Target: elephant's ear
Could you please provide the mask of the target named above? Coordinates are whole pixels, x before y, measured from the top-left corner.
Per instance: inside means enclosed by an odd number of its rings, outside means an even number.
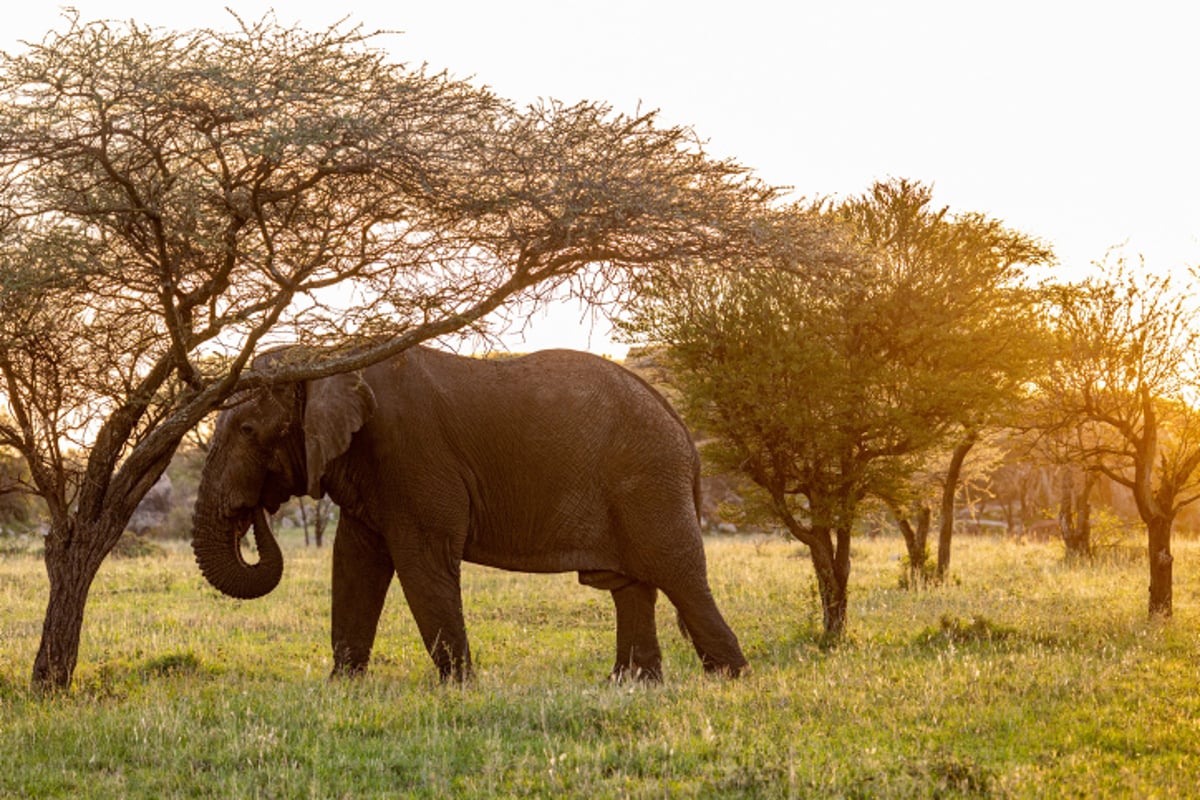
[[[377,408],[374,394],[360,372],[351,372],[308,382],[304,419],[306,465],[309,497],[317,498],[321,496],[321,481],[328,463],[348,449],[352,435],[366,424]]]

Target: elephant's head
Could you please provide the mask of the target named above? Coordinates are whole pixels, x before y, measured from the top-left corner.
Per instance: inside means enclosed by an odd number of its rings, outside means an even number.
[[[251,390],[234,397],[220,414],[201,477],[193,519],[193,550],[202,573],[215,588],[232,597],[248,599],[264,596],[277,586],[283,570],[282,554],[269,526],[268,516],[290,497],[305,494],[321,497],[321,481],[328,464],[348,449],[353,434],[374,414],[376,399],[360,373],[347,373],[302,384],[287,384]],[[252,525],[259,554],[258,562],[250,565],[242,558],[240,542]]]

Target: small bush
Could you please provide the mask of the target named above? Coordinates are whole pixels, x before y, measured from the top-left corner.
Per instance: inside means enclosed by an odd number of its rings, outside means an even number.
[[[1144,529],[1141,525],[1123,520],[1109,509],[1097,509],[1093,511],[1091,542],[1092,561],[1095,563],[1122,566],[1144,564],[1147,556]]]
[[[923,645],[952,644],[958,645],[976,643],[990,643],[1008,640],[1016,636],[1018,632],[1015,628],[1000,625],[980,616],[973,616],[968,620],[945,613],[941,618],[938,628],[927,628],[920,633],[917,638],[918,643]]]
[[[195,673],[201,670],[201,661],[192,650],[182,652],[166,654],[149,660],[142,666],[141,671],[144,675],[164,676]]]
[[[910,766],[910,771],[914,778],[920,778],[924,781],[923,793],[932,798],[973,796],[984,797],[991,795],[994,782],[993,773],[970,758],[951,755],[937,755],[927,763]]]
[[[937,579],[937,565],[935,560],[931,558],[927,547],[922,565],[918,568],[913,565],[910,555],[906,554],[901,559],[901,569],[898,582],[899,589],[908,590],[917,590],[935,584]]]
[[[111,552],[112,557],[119,558],[134,558],[153,557],[160,558],[166,556],[166,551],[162,546],[143,536],[126,531]]]

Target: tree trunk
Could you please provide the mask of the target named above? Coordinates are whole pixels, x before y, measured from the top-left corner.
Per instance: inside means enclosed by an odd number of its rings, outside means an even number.
[[[1173,558],[1170,548],[1171,531],[1173,524],[1173,517],[1165,516],[1155,518],[1147,523],[1148,532],[1150,581],[1149,592],[1149,614],[1169,619],[1173,614]]]
[[[966,457],[977,441],[978,435],[976,431],[970,429],[954,448],[943,488],[938,546],[938,555],[936,577],[939,582],[944,581],[949,571],[951,559],[951,548],[955,511],[955,497],[962,471],[962,467]]]
[[[848,537],[838,531],[838,545],[835,549],[829,529],[818,529],[811,531],[816,544],[810,545],[810,554],[818,582],[818,588],[822,604],[824,637],[827,642],[835,642],[841,638],[845,631],[847,615],[847,587],[849,575],[849,556]]]
[[[1083,476],[1083,486],[1077,490],[1075,483],[1075,471],[1069,465],[1063,468],[1061,486],[1059,522],[1060,532],[1064,542],[1068,561],[1075,560],[1090,560],[1093,554],[1090,536],[1090,493],[1095,483],[1095,475],[1085,472]]]
[[[1089,472],[1084,474],[1084,485],[1076,500],[1076,525],[1079,538],[1084,542],[1089,556],[1093,553],[1093,547],[1091,537],[1090,494],[1098,479],[1095,474]]]
[[[103,543],[116,541],[122,531],[106,531],[96,527],[86,531],[77,531],[74,537],[67,535],[66,526],[59,526],[48,535],[45,559],[50,588],[41,641],[32,672],[32,683],[35,689],[45,691],[64,690],[69,688],[77,662],[85,608],[91,585],[100,565],[111,546],[103,547]]]
[[[306,503],[304,497],[297,497],[297,505],[304,533],[304,543],[307,548],[310,543],[308,515],[306,507]]]
[[[315,501],[314,526],[314,532],[316,547],[318,548],[322,547],[324,533],[328,524],[331,514],[332,506],[332,502],[327,496],[323,496]]]
[[[1010,500],[1004,500],[1001,505],[1005,518],[1006,529],[1011,536],[1014,531],[1016,517],[1014,511],[1014,503]]]
[[[1161,475],[1155,488],[1155,475],[1159,460],[1157,416],[1154,397],[1146,386],[1142,386],[1141,393],[1143,412],[1143,437],[1137,442],[1132,489],[1139,512],[1147,528],[1150,579],[1149,594],[1149,615],[1170,618],[1173,612],[1173,557],[1170,550],[1171,531],[1178,507],[1175,503],[1178,489],[1186,484],[1200,457],[1200,451],[1176,467],[1176,471]]]
[[[776,486],[771,492],[776,512],[794,538],[807,546],[817,579],[823,614],[824,638],[826,642],[832,643],[840,639],[845,630],[847,614],[847,589],[850,570],[850,549],[851,523],[838,527],[827,524],[802,525],[789,510],[784,493]],[[816,519],[830,519],[833,515],[827,514],[814,515]],[[809,496],[810,509],[818,504]]]
[[[918,589],[925,585],[928,574],[929,551],[928,546],[928,535],[931,527],[932,511],[927,505],[921,505],[917,512],[915,525],[895,509],[893,511],[904,538],[908,557],[907,588]]]

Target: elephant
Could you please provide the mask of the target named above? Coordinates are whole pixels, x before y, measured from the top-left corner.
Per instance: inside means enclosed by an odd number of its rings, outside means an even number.
[[[220,412],[203,469],[193,515],[193,551],[206,581],[228,596],[246,599],[267,595],[280,581],[284,562],[267,516],[293,495],[328,496],[341,507],[333,548],[331,631],[334,676],[366,670],[386,594],[395,575],[441,680],[462,680],[471,674],[471,659],[461,599],[461,561],[532,573],[577,572],[580,584],[610,592],[616,608],[616,657],[609,677],[662,680],[662,660],[654,615],[660,588],[676,608],[679,623],[706,671],[736,676],[748,667],[738,640],[722,616],[710,590],[699,518],[700,460],[686,427],[662,395],[629,370],[599,356],[571,350],[550,350],[509,358],[475,358],[418,345],[364,369],[309,381],[244,390]],[[244,561],[239,543],[252,526],[259,554],[257,564]],[[287,352],[278,350],[256,357],[256,369]]]

